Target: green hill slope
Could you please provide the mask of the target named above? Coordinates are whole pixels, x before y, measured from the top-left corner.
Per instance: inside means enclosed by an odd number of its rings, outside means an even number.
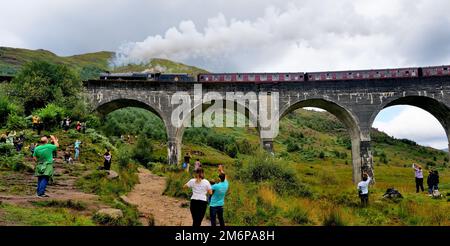
[[[153,71],[158,71],[170,73],[172,72],[187,73],[195,75],[201,72],[206,72],[205,70],[164,59],[152,59],[148,64],[131,65],[113,68],[109,67],[109,61],[115,53],[106,51],[85,54],[63,57],[57,55],[47,50],[32,50],[4,47],[0,47],[0,75],[14,75],[21,67],[24,64],[31,61],[42,60],[59,64],[64,64],[79,72],[81,77],[83,80],[97,78],[99,74],[104,71],[121,72],[132,72]]]

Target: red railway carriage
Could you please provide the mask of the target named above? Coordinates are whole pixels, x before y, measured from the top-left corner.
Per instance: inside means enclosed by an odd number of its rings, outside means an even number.
[[[450,75],[450,65],[443,65],[445,66],[440,66],[426,67],[422,69],[422,74],[424,77],[441,76],[446,76]]]
[[[307,81],[315,81],[338,80],[353,80],[374,79],[397,78],[401,78],[418,77],[419,75],[418,68],[401,68],[397,69],[391,69],[369,70],[347,71],[321,72],[307,73]]]
[[[222,74],[216,73],[209,74],[198,74],[198,82],[233,82],[268,83],[287,82],[291,81],[293,82],[304,81],[304,73],[220,73]]]

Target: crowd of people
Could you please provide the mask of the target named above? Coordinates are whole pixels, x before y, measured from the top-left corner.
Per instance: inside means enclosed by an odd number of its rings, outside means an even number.
[[[16,131],[7,131],[6,133],[1,135],[0,138],[0,143],[10,144],[8,145],[14,146],[17,152],[21,152],[25,142],[25,136],[23,132],[20,132],[20,134],[17,134]]]
[[[362,176],[362,181],[359,182],[357,186],[358,194],[361,200],[361,205],[364,207],[368,205],[369,193],[369,186],[372,180],[370,176],[365,171]],[[430,168],[427,179],[427,183],[428,187],[427,192],[429,196],[437,197],[441,197],[439,190],[439,172],[432,168]],[[414,171],[415,183],[416,193],[425,192],[423,183],[424,177],[423,170],[421,166],[413,162],[412,167]]]

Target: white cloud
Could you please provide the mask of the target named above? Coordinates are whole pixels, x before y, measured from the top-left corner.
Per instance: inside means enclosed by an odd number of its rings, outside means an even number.
[[[259,18],[249,19],[230,18],[223,14],[212,15],[206,11],[202,13],[209,18],[203,28],[196,20],[186,20],[170,28],[162,35],[151,35],[141,41],[125,43],[118,48],[115,64],[140,63],[155,57],[162,57],[182,61],[206,68],[213,71],[300,71],[373,68],[422,65],[450,62],[450,52],[440,52],[450,50],[450,33],[442,27],[450,25],[450,19],[445,10],[450,7],[450,2],[442,0],[413,2],[404,0],[390,1],[359,1],[355,2],[347,0],[339,1],[326,0],[321,2],[305,0],[282,4],[276,3],[269,4]]]
[[[403,107],[399,113],[391,119],[384,121],[382,119],[383,110],[377,117],[374,122],[373,127],[385,132],[389,135],[401,139],[405,138],[413,140],[422,145],[429,146],[439,149],[443,149],[448,147],[448,142],[445,131],[437,119],[429,113],[417,107],[407,106],[409,107]]]

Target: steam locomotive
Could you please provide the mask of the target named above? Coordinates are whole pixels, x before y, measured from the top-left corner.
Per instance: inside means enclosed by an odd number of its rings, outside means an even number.
[[[433,77],[436,76],[450,76],[450,64],[443,66],[439,66],[427,67],[386,69],[370,70],[338,71],[327,72],[295,73],[203,73],[195,77],[185,73],[174,74],[154,73],[103,73],[99,76],[101,80],[140,80],[151,81],[174,82],[190,82],[213,83],[222,83],[226,82],[239,83],[257,83],[255,84],[266,83],[294,82],[313,81],[329,81],[352,80],[371,80],[380,79],[403,78]]]

